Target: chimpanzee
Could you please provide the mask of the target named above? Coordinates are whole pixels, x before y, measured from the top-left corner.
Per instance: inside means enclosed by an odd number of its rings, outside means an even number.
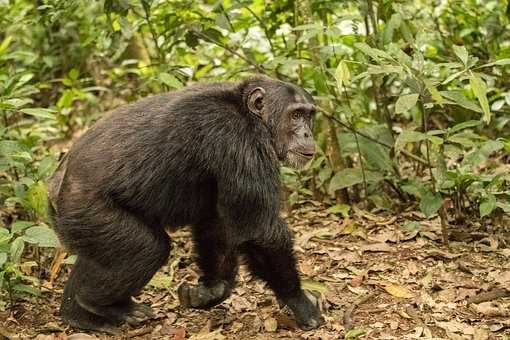
[[[257,76],[238,82],[228,82],[190,86],[182,90],[153,96],[117,109],[94,125],[74,143],[50,181],[49,192],[55,229],[64,245],[78,256],[65,287],[60,312],[63,319],[73,327],[110,332],[118,331],[116,326],[124,321],[134,326],[154,316],[150,307],[133,302],[131,297],[139,292],[167,260],[171,247],[166,228],[190,225],[200,268],[203,274],[197,285],[183,283],[177,291],[182,306],[197,308],[207,308],[220,303],[229,296],[234,285],[240,255],[244,256],[251,271],[267,282],[280,301],[292,309],[299,327],[306,330],[320,326],[324,321],[319,310],[301,288],[294,255],[291,234],[284,220],[279,217],[280,203],[279,162],[301,167],[313,157],[315,149],[311,128],[315,107],[313,98],[299,86],[262,76]]]

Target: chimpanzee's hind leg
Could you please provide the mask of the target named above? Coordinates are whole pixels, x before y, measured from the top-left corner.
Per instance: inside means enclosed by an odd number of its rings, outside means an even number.
[[[80,230],[82,238],[76,239],[79,235],[63,235],[67,239],[76,240],[74,249],[79,255],[65,288],[61,310],[62,318],[74,327],[92,330],[106,331],[111,333],[116,331],[115,325],[121,322],[127,322],[134,325],[153,316],[150,307],[133,303],[131,297],[143,288],[162,265],[167,261],[170,250],[169,236],[162,230],[151,229],[134,217],[122,211],[117,212],[118,216],[112,218],[111,210],[107,221],[115,224],[97,223],[95,227],[87,226]],[[87,234],[95,228],[94,235]]]
[[[198,285],[192,285],[186,282],[181,285],[178,290],[178,294],[180,302],[183,307],[190,307],[203,309],[217,305],[229,297],[232,290],[235,284],[235,277],[237,273],[238,263],[238,254],[237,245],[233,242],[234,238],[231,234],[231,231],[217,218],[212,217],[201,223],[197,224],[193,226],[193,236],[196,250],[198,254],[198,264],[203,274]]]

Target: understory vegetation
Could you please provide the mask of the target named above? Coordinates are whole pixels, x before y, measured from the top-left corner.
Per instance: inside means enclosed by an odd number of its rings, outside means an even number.
[[[400,217],[413,211],[415,218],[407,218],[398,225],[402,232],[420,232],[424,221],[438,221],[440,228],[438,246],[448,250],[454,235],[470,234],[474,225],[486,232],[504,234],[495,249],[506,249],[510,243],[510,2],[493,0],[446,0],[424,1],[362,0],[356,1],[166,0],[0,0],[0,311],[7,311],[17,304],[48,292],[47,282],[53,283],[75,259],[61,248],[47,215],[47,180],[73,141],[106,111],[151,94],[178,89],[195,82],[235,80],[257,73],[300,84],[313,95],[320,109],[313,126],[319,152],[308,168],[300,172],[283,167],[281,173],[285,188],[286,211],[290,214],[311,202],[334,220],[347,220],[363,211]]]

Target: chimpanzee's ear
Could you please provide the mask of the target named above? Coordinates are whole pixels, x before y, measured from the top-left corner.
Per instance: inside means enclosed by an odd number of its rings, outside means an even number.
[[[260,87],[256,87],[255,89],[251,90],[248,96],[247,106],[250,112],[260,118],[267,123],[268,116],[264,114],[264,100],[265,90]]]

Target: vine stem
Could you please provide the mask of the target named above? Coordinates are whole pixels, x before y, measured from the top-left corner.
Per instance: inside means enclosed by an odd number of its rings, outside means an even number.
[[[448,222],[447,213],[444,200],[441,195],[442,204],[438,211],[438,214],[440,218],[441,228],[441,232],[444,245],[449,247],[448,234]],[[425,140],[427,163],[427,165],[431,179],[432,187],[434,193],[438,193],[435,178],[433,174],[431,161],[430,160],[430,146],[428,138]],[[419,100],[418,103],[422,116],[422,125],[423,133],[427,134],[428,130],[428,121],[427,112],[421,100]]]

